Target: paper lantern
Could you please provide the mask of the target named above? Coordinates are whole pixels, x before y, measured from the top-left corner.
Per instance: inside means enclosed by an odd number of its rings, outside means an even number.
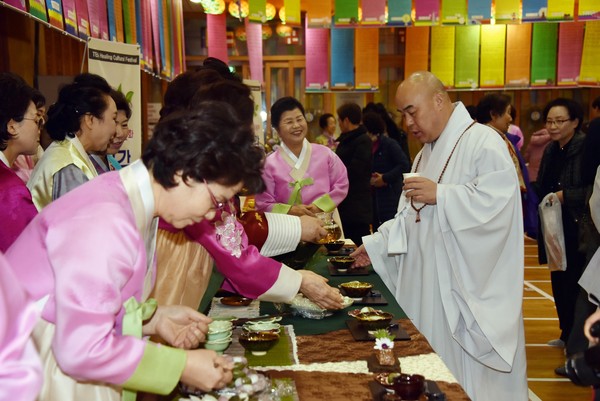
[[[268,25],[262,25],[262,39],[265,40],[271,38],[273,32],[271,27]]]
[[[238,1],[235,0],[229,3],[228,10],[231,15],[236,18],[245,18],[248,16],[249,12],[249,5],[247,1],[243,0],[239,1],[239,7],[238,5]]]
[[[212,14],[216,15],[221,14],[225,11],[225,4],[224,0],[201,0],[200,2],[203,7],[206,14]]]
[[[293,28],[289,26],[281,24],[278,24],[276,28],[276,32],[279,37],[286,38],[291,37]]]
[[[272,20],[275,17],[276,13],[276,9],[274,5],[270,3],[266,3],[266,20],[268,21]]]
[[[246,41],[247,39],[246,31],[244,26],[239,26],[239,27],[235,29],[234,34],[236,38],[237,39],[241,41]]]
[[[286,19],[285,8],[286,7],[282,6],[279,11],[278,14],[281,21],[284,25],[286,23]]]

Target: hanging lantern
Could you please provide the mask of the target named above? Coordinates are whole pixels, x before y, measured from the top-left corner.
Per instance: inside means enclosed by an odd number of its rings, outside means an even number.
[[[246,31],[244,26],[238,26],[240,27],[236,28],[234,32],[235,38],[239,40],[240,41],[246,41],[247,39]]]
[[[293,28],[287,25],[279,24],[278,24],[276,28],[276,32],[279,37],[286,38],[291,37]]]
[[[239,1],[239,5],[238,6],[238,1],[235,0],[229,3],[228,10],[231,15],[236,18],[245,18],[248,16],[249,12],[249,6],[247,1],[243,0]]]
[[[284,24],[286,23],[286,19],[285,8],[283,5],[279,10],[278,15],[282,23]]]
[[[200,2],[203,7],[206,14],[212,14],[216,15],[221,14],[225,11],[225,4],[224,0],[201,0]]]
[[[263,40],[267,40],[270,38],[271,38],[273,32],[271,27],[268,25],[262,25],[262,38]]]
[[[270,3],[266,3],[266,20],[268,21],[272,20],[275,17],[276,13],[276,9],[274,5]]]

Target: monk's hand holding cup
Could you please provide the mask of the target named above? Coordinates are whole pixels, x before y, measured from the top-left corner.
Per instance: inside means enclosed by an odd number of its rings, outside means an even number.
[[[404,186],[405,195],[409,200],[413,200],[422,203],[432,205],[437,204],[437,183],[427,178],[418,176],[419,177],[405,177]]]

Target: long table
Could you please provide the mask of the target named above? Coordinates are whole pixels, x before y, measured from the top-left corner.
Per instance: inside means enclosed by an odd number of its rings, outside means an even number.
[[[331,401],[354,400],[373,400],[369,385],[374,379],[375,374],[366,372],[364,361],[374,353],[373,347],[374,343],[370,341],[356,341],[346,326],[347,310],[343,310],[321,320],[307,319],[295,316],[285,316],[280,323],[293,326],[296,337],[298,358],[300,366],[292,368],[282,367],[275,370],[266,370],[270,376],[292,378],[295,382],[300,400],[312,401],[323,400]],[[375,307],[393,313],[397,322],[411,337],[411,341],[396,341],[394,350],[396,357],[400,358],[401,365],[411,363],[413,372],[424,373],[428,379],[439,372],[428,371],[426,366],[419,366],[420,361],[437,360],[437,366],[445,367],[423,335],[415,327],[377,274],[373,271],[367,276],[331,276],[327,267],[328,263],[325,249],[320,249],[310,260],[305,268],[328,278],[331,285],[336,286],[343,282],[357,280],[369,282],[387,299],[388,305]],[[435,380],[449,401],[464,401],[470,399],[458,383]],[[261,302],[260,310],[261,314],[276,314],[280,312],[270,302]]]

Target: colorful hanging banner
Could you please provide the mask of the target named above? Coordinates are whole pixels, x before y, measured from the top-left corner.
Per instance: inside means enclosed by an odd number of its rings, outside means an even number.
[[[354,85],[354,36],[355,30],[347,29],[331,28],[331,76],[332,88],[345,89],[351,89]]]
[[[455,70],[455,88],[477,88],[479,81],[479,57],[480,35],[480,26],[475,25],[463,26],[456,27],[455,34],[456,39]]]
[[[172,60],[173,56],[172,49],[172,42],[173,38],[172,35],[171,12],[171,6],[169,0],[161,0],[162,4],[163,14],[163,18],[162,25],[163,35],[165,39],[165,64],[162,71],[163,76],[169,78],[173,78],[173,71]]]
[[[558,24],[554,23],[534,23],[532,35],[532,49],[531,72],[531,86],[550,86],[555,84],[556,80],[557,35],[558,29]]]
[[[301,15],[300,0],[284,0],[285,14],[285,24],[289,25],[293,25],[297,26],[301,24]]]
[[[548,8],[547,19],[551,21],[569,21],[574,19],[575,5],[574,0],[548,0]]]
[[[415,9],[415,26],[425,26],[434,25],[439,22],[440,12],[440,0],[421,0],[414,3]]]
[[[531,39],[532,24],[512,24],[507,26],[506,53],[506,67],[505,86],[520,87],[528,86],[530,82]]]
[[[46,3],[45,5],[44,0],[29,0],[29,13],[33,16],[43,21],[48,21],[47,14]]]
[[[470,23],[475,24],[485,24],[490,22],[491,16],[492,0],[478,0],[476,1],[468,1],[468,19]]]
[[[454,87],[455,39],[455,26],[435,26],[431,28],[431,64],[430,71],[441,80],[445,87],[450,88]]]
[[[522,21],[524,22],[545,21],[547,17],[548,0],[522,0],[522,10],[523,16]]]
[[[257,23],[266,23],[266,0],[249,0],[249,13],[248,18],[250,22]]]
[[[135,15],[135,0],[122,0],[123,20],[124,33],[125,41],[132,44],[137,42],[137,25]]]
[[[331,25],[332,5],[331,0],[306,0],[305,2],[307,13],[308,27],[313,28],[329,28]]]
[[[65,23],[65,30],[69,33],[73,35],[77,35],[77,16],[76,11],[75,0],[62,0],[63,16]]]
[[[15,8],[25,12],[27,11],[27,7],[25,1],[26,0],[4,0],[5,3]]]
[[[513,23],[520,23],[521,17],[521,0],[495,0],[495,22],[504,24]]]
[[[159,70],[162,75],[166,69],[166,56],[165,41],[164,28],[163,23],[164,25],[164,20],[163,15],[165,11],[163,7],[163,0],[157,0],[157,9],[158,13],[156,30],[158,31],[160,48],[159,50],[160,60],[160,68]]]
[[[585,22],[573,22],[571,23],[560,24],[559,29],[558,45],[557,82],[558,85],[576,85],[579,79],[583,46],[584,30]]]
[[[374,46],[373,43],[379,43],[379,29],[357,29],[355,32],[355,49],[354,53],[355,57],[354,61],[355,67],[355,89],[360,90],[377,90],[379,87],[379,46]]]
[[[99,18],[100,38],[104,40],[109,40],[108,14],[107,16],[107,0],[98,0],[98,14]],[[108,0],[109,2],[113,0]]]
[[[595,85],[600,85],[600,46],[597,45],[600,43],[600,21],[587,21],[586,23],[580,74],[579,81],[580,84]]]
[[[183,72],[185,68],[183,28],[183,16],[182,3],[179,1],[170,0],[171,2],[172,13],[171,14],[173,30],[173,64],[174,76],[176,76]]]
[[[248,18],[246,18],[245,23],[249,61],[251,79],[256,80],[262,84],[264,82],[263,63],[263,50],[262,29],[262,25],[258,24],[250,23]]]
[[[62,4],[61,0],[46,0],[47,10],[50,24],[64,31],[63,17],[62,12]]]
[[[90,27],[90,33],[93,38],[100,38],[100,25],[99,10],[99,6],[97,0],[87,0],[88,14],[89,21]]]
[[[467,0],[455,0],[453,1],[443,1],[441,9],[441,18],[442,24],[455,25],[464,25],[467,20]]]
[[[412,0],[388,0],[388,25],[399,26],[408,26],[412,25]]]
[[[578,20],[582,21],[589,20],[593,20],[600,19],[600,1],[596,0],[579,0],[578,15]]]
[[[88,13],[87,2],[86,0],[75,0],[76,9],[77,23],[78,33],[79,37],[86,39],[90,36],[90,26]]]
[[[153,66],[155,72],[160,72],[161,68],[160,61],[161,46],[160,41],[160,31],[158,9],[158,0],[150,0],[150,14],[151,34],[153,46]]]
[[[386,23],[385,9],[386,7],[386,0],[361,0],[362,16],[362,20],[359,22],[363,25],[382,25]]]
[[[494,25],[481,25],[481,32],[480,69],[480,87],[499,87],[504,86],[505,69],[504,71],[505,60],[506,24],[496,24]]]
[[[409,57],[405,57],[405,67],[404,76],[407,77],[417,71],[424,71],[428,70],[429,49],[430,32],[430,28],[426,26],[414,27],[406,30],[406,37],[405,54],[411,55]]]
[[[229,62],[227,49],[226,34],[226,17],[225,13],[216,15],[212,14],[206,14],[207,22],[207,38],[208,56],[217,58],[227,63]]]
[[[334,22],[336,26],[347,26],[354,25],[358,23],[358,8],[359,0],[335,0],[335,8]]]
[[[107,13],[108,21],[109,37],[111,41],[118,41],[117,37],[116,24],[115,5],[115,1],[113,0],[107,0]]]
[[[320,90],[329,88],[329,72],[328,59],[329,29],[323,28],[306,28],[305,32],[306,52],[306,90]]]

